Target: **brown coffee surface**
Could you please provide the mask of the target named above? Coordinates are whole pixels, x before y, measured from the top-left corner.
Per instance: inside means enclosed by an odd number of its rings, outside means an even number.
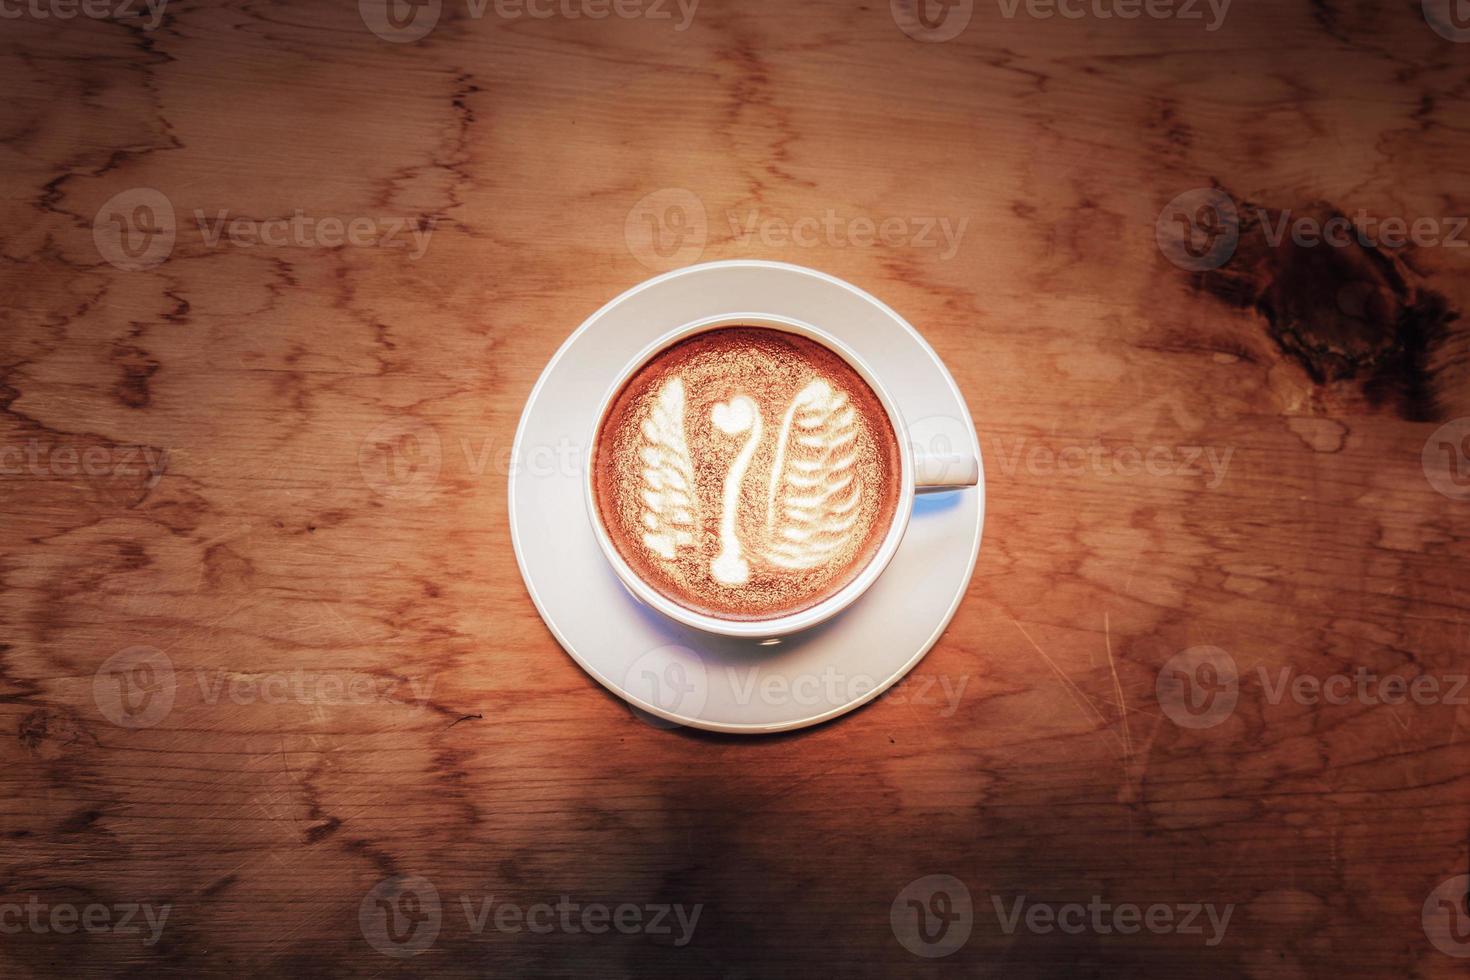
[[[771,328],[740,326],[710,330],[670,346],[633,375],[617,395],[598,434],[592,474],[596,507],[617,551],[637,575],[674,602],[698,612],[738,621],[771,619],[809,608],[843,588],[872,560],[892,522],[900,492],[900,452],[891,423],[875,393],[843,359],[813,340]]]

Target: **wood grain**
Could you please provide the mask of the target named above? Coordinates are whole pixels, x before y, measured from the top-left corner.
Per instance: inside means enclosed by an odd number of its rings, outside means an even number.
[[[1298,978],[1463,976],[1464,962],[1434,947],[1420,913],[1437,885],[1470,871],[1470,751],[1464,702],[1311,704],[1270,694],[1280,676],[1465,674],[1469,503],[1430,436],[1470,413],[1467,250],[1453,245],[1272,246],[1278,217],[1433,218],[1443,233],[1468,212],[1470,49],[1431,30],[1417,3],[1236,3],[1216,30],[1185,18],[1039,18],[981,1],[958,37],[936,44],[906,37],[886,3],[702,3],[684,28],[672,17],[508,16],[445,0],[433,31],[409,44],[378,38],[352,2],[171,2],[153,31],[138,18],[17,16],[3,22],[3,328],[0,332],[0,724],[15,736],[0,742],[0,968],[9,976],[919,975]],[[987,458],[989,522],[968,601],[906,691],[811,732],[758,740],[664,731],[638,719],[565,657],[536,614],[510,554],[505,479],[519,410],[549,356],[584,317],[665,262],[738,257],[791,260],[853,281],[904,313],[942,354],[969,401]],[[1223,940],[1174,931],[1006,930],[995,908],[1025,901],[1234,906]],[[464,913],[492,902],[702,906],[694,935],[481,929]],[[974,930],[952,957],[923,960],[899,943],[889,908],[910,881],[951,874],[969,888]],[[1162,254],[1155,227],[1168,202],[1193,189],[1228,195],[1243,216],[1235,255],[1219,269],[1181,268]],[[1202,645],[1225,651],[1239,671],[1237,707],[1208,729],[1176,724],[1156,683],[1173,656]],[[358,915],[381,880],[423,876],[442,899],[435,941],[412,959],[381,954]],[[171,908],[159,935],[14,926],[26,905]],[[133,220],[139,188],[162,194],[175,214],[167,258],[137,270],[119,244],[156,244]],[[369,244],[339,244],[326,219],[367,221]],[[431,235],[416,259],[409,227]]]

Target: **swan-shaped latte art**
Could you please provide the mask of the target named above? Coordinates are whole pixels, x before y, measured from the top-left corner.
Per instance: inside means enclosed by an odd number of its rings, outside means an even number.
[[[733,588],[749,583],[752,559],[776,571],[795,572],[815,568],[841,554],[850,542],[859,518],[861,483],[855,472],[857,418],[848,398],[819,378],[801,388],[783,415],[767,481],[765,513],[741,514],[742,490],[764,430],[757,402],[742,393],[713,406],[710,419],[716,432],[729,436],[746,435],[723,480],[719,533],[720,552],[709,561],[710,577],[720,585]],[[677,375],[665,383],[648,418],[642,423],[643,541],[662,560],[677,560],[681,548],[694,546],[699,539],[700,517],[694,490],[694,467],[685,433],[685,386]]]

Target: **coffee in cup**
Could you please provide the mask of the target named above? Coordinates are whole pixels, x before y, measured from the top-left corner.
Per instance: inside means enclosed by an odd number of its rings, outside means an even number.
[[[665,598],[689,611],[723,620],[756,621],[778,619],[818,605],[850,584],[874,559],[892,528],[903,493],[902,457],[893,420],[875,391],[843,357],[809,337],[768,327],[732,324],[696,333],[659,350],[630,375],[611,400],[596,433],[591,463],[592,501],[609,542],[632,573]]]

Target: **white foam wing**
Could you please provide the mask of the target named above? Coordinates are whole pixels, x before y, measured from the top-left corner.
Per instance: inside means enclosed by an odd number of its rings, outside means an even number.
[[[652,410],[641,426],[642,442],[640,456],[642,463],[643,541],[649,549],[664,559],[674,560],[680,548],[693,546],[698,532],[698,517],[695,504],[693,467],[685,431],[685,390],[682,378],[676,376],[666,381],[657,396]]]
[[[855,412],[846,397],[824,380],[816,380],[800,390],[784,418],[777,445],[768,500],[765,560],[778,567],[795,570],[814,568],[838,554],[849,541],[859,516],[861,485],[855,470],[857,429]]]

